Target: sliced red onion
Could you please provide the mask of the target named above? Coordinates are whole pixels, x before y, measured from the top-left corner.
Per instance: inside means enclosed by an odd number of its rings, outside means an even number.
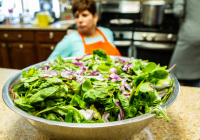
[[[124,94],[128,100],[130,98],[130,94]]]
[[[96,113],[92,110],[88,109],[86,110],[82,109],[78,111],[84,116],[86,120],[90,120],[93,119],[93,118],[95,114]]]
[[[94,76],[98,74],[100,74],[100,72],[98,71],[90,71],[90,73],[93,77]]]
[[[109,122],[109,120],[108,120],[110,116],[110,113],[107,112],[102,115],[102,119],[106,122]]]
[[[70,79],[73,74],[73,73],[69,71],[65,71],[65,70],[61,72],[61,77],[65,78],[69,78]]]
[[[125,86],[126,80],[128,80],[128,78],[124,78],[124,80],[123,78],[121,82],[122,86]]]
[[[46,67],[47,71],[50,67],[48,64]]]
[[[82,70],[80,74],[81,76],[84,72],[85,71],[88,69],[84,66],[83,65]]]
[[[48,75],[42,75],[44,76],[40,77],[40,79],[52,77],[50,74],[50,76]]]
[[[100,75],[98,76],[83,76],[83,77],[88,79],[93,78],[94,78],[100,81],[104,81],[105,80],[103,76],[104,75]]]
[[[90,55],[91,54],[87,53],[85,54],[81,57],[77,57],[76,60],[79,61],[83,59],[86,55]]]
[[[111,73],[110,72],[109,77],[118,81],[121,81],[121,78],[119,77],[120,76],[114,73]]]
[[[118,87],[122,92],[122,94],[126,95],[124,94],[128,94],[127,93],[125,89],[124,86],[119,87],[118,85]]]
[[[76,65],[77,66],[83,66],[83,63],[81,62],[73,62],[72,64]]]
[[[58,76],[58,73],[55,71],[50,71],[50,75],[54,76]]]
[[[132,89],[130,85],[126,83],[125,82],[125,87],[130,93],[132,90]]]
[[[12,94],[13,95],[13,99],[11,100],[15,100],[15,95],[12,89],[10,87],[9,90]]]
[[[110,72],[112,72],[116,74],[117,72],[117,68],[112,67],[111,69],[110,67]]]
[[[83,76],[75,74],[73,75],[75,76],[77,80],[75,81],[78,82],[80,84],[82,84],[84,81]]]
[[[115,105],[119,108],[120,112],[118,115],[118,119],[116,120],[123,120],[124,118],[124,112],[122,107],[119,101],[117,101],[116,100]]]
[[[128,71],[130,68],[131,66],[132,68],[132,64],[129,64],[129,63],[125,65],[122,70],[124,71]]]
[[[115,79],[110,79],[111,82],[117,82],[117,80]]]
[[[131,59],[127,58],[123,58],[119,57],[119,59],[122,63],[126,63],[131,62]]]
[[[159,95],[161,98],[165,96],[166,95],[168,91],[166,90],[162,90],[164,91],[160,91]]]

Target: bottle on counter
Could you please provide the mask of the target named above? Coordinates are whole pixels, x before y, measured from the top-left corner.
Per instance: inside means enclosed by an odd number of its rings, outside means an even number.
[[[24,25],[23,15],[20,13],[19,15],[20,21],[20,25]]]

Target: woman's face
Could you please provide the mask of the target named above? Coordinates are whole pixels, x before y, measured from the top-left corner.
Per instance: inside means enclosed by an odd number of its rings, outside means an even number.
[[[95,25],[97,22],[98,18],[97,14],[93,15],[87,10],[85,10],[81,12],[77,11],[76,12],[74,15],[75,17],[75,21],[78,28],[82,33],[86,33],[90,32],[94,27],[95,29]]]

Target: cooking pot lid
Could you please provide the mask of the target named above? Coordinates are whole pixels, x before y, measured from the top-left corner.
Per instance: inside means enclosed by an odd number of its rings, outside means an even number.
[[[119,25],[128,24],[132,24],[134,21],[130,19],[112,19],[111,21],[110,19],[110,24],[115,24]]]

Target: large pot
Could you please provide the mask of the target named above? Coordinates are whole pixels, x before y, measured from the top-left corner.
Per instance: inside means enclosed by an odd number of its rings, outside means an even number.
[[[142,2],[141,9],[142,14],[141,17],[141,21],[144,25],[149,26],[158,26],[162,24],[164,15],[164,10],[166,6],[165,2],[163,1],[144,1],[146,2]]]

